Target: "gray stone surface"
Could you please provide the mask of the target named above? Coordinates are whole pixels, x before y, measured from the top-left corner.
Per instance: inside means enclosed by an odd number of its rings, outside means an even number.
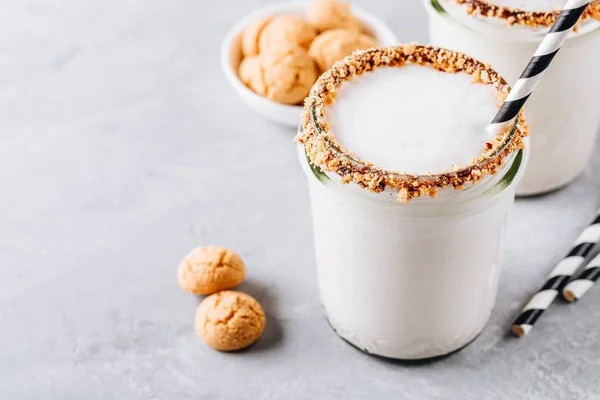
[[[314,270],[307,193],[292,143],[293,131],[270,124],[244,106],[227,84],[217,63],[221,37],[236,20],[267,1],[117,0],[0,0],[0,377],[0,399],[170,399],[401,399],[592,399],[600,390],[600,307],[600,289],[593,290],[577,305],[556,304],[527,339],[516,340],[506,334],[511,321],[600,204],[600,157],[567,189],[541,198],[518,201],[510,218],[501,283],[493,318],[479,339],[461,352],[435,362],[413,365],[393,363],[364,355],[337,338],[321,315]],[[193,246],[210,243],[223,244],[237,250],[247,262],[249,278],[242,288],[260,299],[269,315],[267,332],[256,346],[239,354],[221,354],[208,349],[193,333],[193,313],[199,300],[178,290],[174,273],[180,257]],[[361,1],[356,1],[388,21],[402,41],[426,40],[425,15],[418,1]]]

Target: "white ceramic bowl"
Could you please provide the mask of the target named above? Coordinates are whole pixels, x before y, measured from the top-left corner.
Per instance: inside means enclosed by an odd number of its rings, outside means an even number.
[[[255,20],[269,16],[285,14],[296,14],[304,17],[311,2],[296,2],[294,3],[278,4],[265,7],[247,16],[234,26],[227,34],[222,45],[221,60],[222,68],[228,81],[245,103],[266,118],[278,123],[294,127],[298,127],[303,106],[281,104],[258,95],[244,85],[237,75],[238,68],[242,60],[241,35],[245,28]],[[394,45],[398,43],[396,36],[382,20],[354,5],[351,8],[353,14],[363,23],[365,30],[374,36],[382,46]]]

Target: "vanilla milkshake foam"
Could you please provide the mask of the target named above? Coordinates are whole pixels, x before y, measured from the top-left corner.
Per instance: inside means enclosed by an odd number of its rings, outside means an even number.
[[[528,152],[522,150],[527,132],[522,119],[493,139],[485,129],[509,87],[492,69],[464,55],[431,47],[407,45],[393,48],[375,49],[359,52],[337,64],[319,78],[307,100],[303,120],[297,140],[300,161],[308,178],[312,213],[315,253],[321,301],[331,325],[340,336],[365,352],[398,359],[422,359],[446,354],[465,346],[481,332],[490,316],[498,285],[502,239],[507,214],[513,203],[515,186],[524,170]]]
[[[524,177],[517,189],[517,195],[532,195],[544,193],[564,186],[573,180],[584,170],[592,155],[600,121],[600,80],[598,76],[600,65],[600,2],[596,0],[588,8],[576,31],[567,40],[525,106],[526,119],[531,126],[531,159]],[[430,16],[430,39],[433,44],[459,51],[464,51],[482,61],[490,64],[512,84],[517,80],[543,38],[550,28],[565,0],[496,0],[487,3],[476,0],[472,2],[487,7],[491,4],[495,8],[490,17],[482,17],[490,10],[477,8],[470,14],[466,5],[454,0],[423,0]]]
[[[472,77],[467,73],[451,74],[438,72],[432,68],[415,65],[407,65],[402,68],[384,67],[341,86],[335,102],[329,107],[328,116],[330,128],[343,146],[350,149],[361,158],[385,169],[424,174],[443,171],[457,165],[466,165],[480,155],[486,142],[494,138],[486,131],[486,127],[496,114],[500,100],[493,86],[472,82]],[[433,96],[439,99],[431,109],[422,105],[430,103]],[[430,157],[423,157],[423,153],[429,153]]]

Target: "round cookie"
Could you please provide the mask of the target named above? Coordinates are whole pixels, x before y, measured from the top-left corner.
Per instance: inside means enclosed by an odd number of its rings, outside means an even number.
[[[332,29],[343,29],[354,30],[358,32],[362,31],[362,26],[359,20],[354,17],[350,10],[350,4],[346,2],[337,2],[334,0],[317,0],[312,3],[308,10],[307,18],[310,24],[316,28],[320,33]]]
[[[242,62],[239,72],[240,78],[247,86],[257,93],[274,101],[285,104],[298,104],[307,96],[318,75],[318,70],[314,60],[301,47],[288,47],[272,52],[262,53],[258,56],[248,57]]]
[[[260,56],[249,56],[244,58],[239,68],[239,76],[242,82],[256,93],[266,97],[267,90],[263,78],[263,71],[262,60]]]
[[[222,290],[234,288],[242,282],[245,276],[245,265],[239,256],[235,253],[223,247],[215,246],[205,246],[196,248],[186,255],[181,262],[178,269],[178,282],[181,288],[186,291],[198,295],[202,295],[211,294]]]
[[[233,351],[243,349],[258,340],[265,328],[265,314],[259,303],[253,298],[245,293],[234,291],[223,291],[212,295],[203,300],[196,311],[195,324],[198,335],[212,348],[221,351]]]
[[[260,53],[267,52],[272,52],[285,49],[295,44],[307,50],[317,34],[314,28],[300,17],[293,15],[281,15],[272,19],[262,30],[259,37],[259,49]]]
[[[312,43],[309,50],[309,54],[317,63],[321,72],[325,71],[333,65],[335,61],[339,60],[353,53],[353,51],[361,49],[367,49],[378,45],[377,41],[373,38],[365,34],[350,30],[340,29],[336,29],[327,31],[319,35]]]
[[[272,19],[272,17],[267,17],[262,19],[257,20],[248,26],[244,31],[242,35],[242,51],[244,56],[251,56],[259,54],[259,38],[263,30]]]

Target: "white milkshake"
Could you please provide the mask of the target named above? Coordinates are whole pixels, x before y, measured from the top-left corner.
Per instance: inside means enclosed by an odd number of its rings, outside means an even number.
[[[531,126],[531,159],[524,177],[517,189],[518,195],[532,195],[544,193],[564,186],[577,177],[584,169],[592,155],[600,117],[600,80],[597,75],[600,70],[600,20],[600,1],[596,0],[588,10],[596,12],[581,21],[578,29],[565,43],[527,103],[525,110],[528,122]],[[454,0],[423,0],[430,14],[430,39],[433,44],[459,51],[463,51],[493,66],[512,84],[517,80],[551,24],[551,19],[544,25],[534,27],[526,23],[510,25],[508,20],[500,17],[483,17],[479,15],[468,15],[465,4],[459,4]],[[564,5],[565,0],[493,0],[492,5],[528,12],[547,12],[559,9]]]
[[[499,99],[494,88],[489,85],[471,83],[472,77],[467,73],[457,74],[440,73],[432,68],[415,65],[407,65],[401,68],[384,67],[341,86],[336,100],[327,111],[330,127],[342,145],[350,149],[361,158],[385,169],[420,174],[439,172],[452,168],[454,164],[467,165],[482,152],[485,143],[494,138],[486,132],[486,126],[493,118],[498,109]],[[429,153],[431,157],[423,157],[423,153]],[[438,102],[432,102],[432,97],[438,98]],[[423,107],[428,103],[432,107]]]
[[[498,285],[500,252],[506,216],[513,202],[515,185],[524,169],[525,158],[519,148],[526,133],[521,125],[497,138],[491,138],[485,128],[496,112],[504,86],[493,78],[488,84],[471,82],[489,73],[471,59],[452,58],[456,65],[475,65],[475,71],[451,73],[437,71],[428,62],[416,62],[418,57],[434,59],[450,55],[431,48],[408,46],[394,49],[372,50],[353,56],[320,78],[311,93],[299,137],[299,158],[308,177],[312,210],[316,261],[321,299],[330,323],[340,336],[368,353],[403,359],[421,359],[446,354],[467,345],[483,329],[491,313]],[[348,76],[349,66],[370,65],[369,59],[377,60],[375,69]],[[401,194],[404,189],[409,195],[408,201]]]

